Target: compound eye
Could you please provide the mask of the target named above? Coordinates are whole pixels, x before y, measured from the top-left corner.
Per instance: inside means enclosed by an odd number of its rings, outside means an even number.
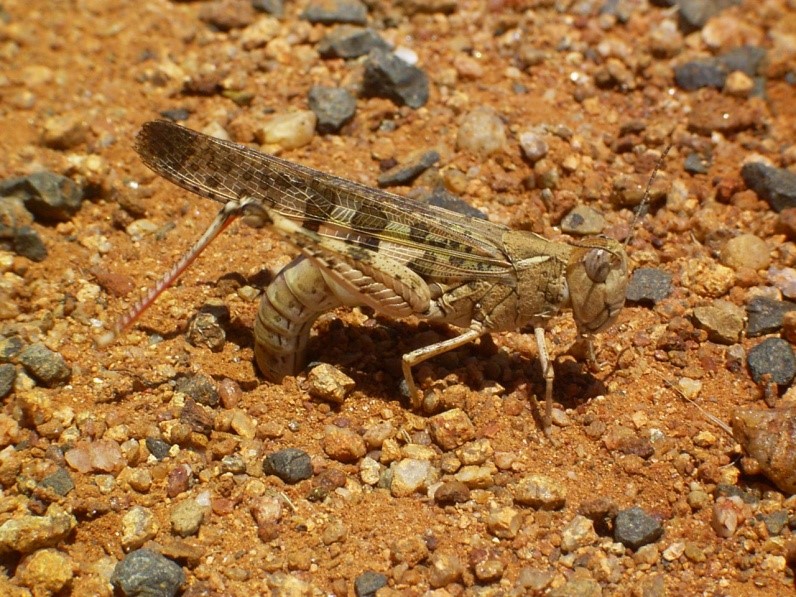
[[[583,260],[583,264],[587,275],[592,282],[597,283],[604,283],[610,273],[613,256],[610,252],[600,248],[596,248],[588,251]]]

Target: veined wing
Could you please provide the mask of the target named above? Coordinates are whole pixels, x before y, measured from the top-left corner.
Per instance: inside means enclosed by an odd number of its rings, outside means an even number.
[[[498,245],[506,227],[419,202],[331,175],[232,143],[207,136],[167,121],[153,121],[145,124],[136,139],[136,149],[145,163],[158,174],[191,192],[222,202],[247,197],[259,199],[279,213],[322,237],[333,238],[380,253],[403,264],[427,279],[446,280],[480,278],[512,283],[513,266]]]

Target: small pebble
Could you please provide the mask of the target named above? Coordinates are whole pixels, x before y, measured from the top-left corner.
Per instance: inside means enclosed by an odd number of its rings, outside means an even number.
[[[639,506],[618,512],[615,522],[614,539],[627,547],[634,550],[657,541],[663,534],[663,528],[657,519],[649,515]]]
[[[71,583],[77,567],[68,555],[55,549],[41,549],[22,559],[18,566],[14,575],[14,580],[21,585],[30,588],[34,595],[47,595],[56,594],[67,589]]]
[[[390,547],[390,556],[392,561],[399,564],[405,564],[410,567],[413,567],[426,559],[430,553],[427,545],[423,538],[417,535],[408,535],[392,543]]]
[[[47,249],[43,241],[37,232],[32,227],[25,226],[14,229],[13,240],[13,249],[15,253],[32,261],[37,262],[42,262],[47,257],[48,253]]]
[[[765,269],[770,265],[770,251],[765,241],[752,234],[742,234],[729,240],[724,246],[721,251],[720,257],[723,264],[732,268],[737,271],[742,268],[747,268],[756,270]]]
[[[354,389],[356,385],[355,381],[333,366],[328,364],[321,364],[311,369],[307,376],[308,392],[312,397],[335,404],[342,404],[345,400],[346,396]]]
[[[214,352],[220,352],[224,347],[226,340],[226,333],[222,324],[229,319],[227,311],[227,318],[219,317],[219,313],[214,309],[212,310],[201,310],[191,319],[186,332],[186,338],[191,345],[197,347],[205,347]]]
[[[380,482],[382,471],[381,466],[377,461],[369,457],[365,457],[360,463],[359,472],[361,481],[368,485],[374,486]]]
[[[355,58],[368,54],[373,49],[389,50],[389,45],[374,29],[358,27],[347,25],[340,25],[325,35],[317,45],[317,51],[323,58],[342,58],[346,59]]]
[[[788,386],[796,375],[796,358],[790,343],[780,338],[768,338],[748,351],[747,362],[753,379],[756,383],[760,383],[766,374],[770,375],[770,381],[782,386]]]
[[[402,162],[379,175],[377,180],[380,187],[385,187],[405,185],[409,184],[440,160],[440,154],[435,150],[420,150],[405,158]]]
[[[14,552],[28,554],[40,549],[54,546],[65,540],[78,524],[76,518],[57,504],[49,506],[44,516],[24,515],[5,521],[0,527],[0,553]]]
[[[423,491],[436,481],[436,472],[429,461],[408,458],[399,461],[392,464],[391,468],[392,476],[390,487],[391,494],[395,497],[404,497],[412,494],[416,492]]]
[[[63,497],[69,494],[75,487],[74,483],[68,471],[62,467],[58,467],[56,471],[45,477],[40,481],[38,485],[43,488],[48,489]]]
[[[691,174],[706,174],[709,170],[710,163],[709,160],[705,159],[699,154],[695,152],[689,153],[684,162],[684,169]]]
[[[381,588],[387,586],[388,582],[388,578],[383,574],[372,571],[365,571],[357,576],[354,582],[354,588],[356,597],[375,597],[377,591]]]
[[[153,512],[149,509],[142,506],[135,506],[121,518],[121,543],[124,550],[128,551],[140,548],[146,541],[154,539],[159,530],[159,526]]]
[[[116,566],[110,579],[111,584],[124,596],[146,596],[171,597],[177,594],[181,586],[185,581],[185,575],[179,565],[150,549],[140,549],[130,553]]]
[[[52,387],[65,384],[70,379],[72,371],[61,354],[50,350],[43,343],[34,343],[23,349],[19,356],[19,361],[31,375],[47,387]]]
[[[284,0],[251,0],[251,3],[255,10],[269,14],[279,18],[283,16],[284,12]]]
[[[745,313],[743,309],[727,301],[717,300],[710,305],[695,308],[693,314],[695,322],[698,327],[707,331],[709,341],[725,344],[733,344],[739,341],[744,328]]]
[[[599,539],[594,529],[592,520],[582,515],[577,515],[562,529],[561,550],[565,553],[570,553],[593,544]]]
[[[781,301],[763,296],[755,296],[750,300],[746,306],[747,322],[746,335],[749,337],[755,337],[775,333],[779,331],[782,327],[785,314],[792,311],[796,311],[796,303],[785,301]]]
[[[206,406],[213,408],[218,406],[220,399],[214,383],[209,377],[201,374],[196,374],[189,377],[182,377],[178,379],[175,385],[175,392],[184,394],[200,404]]]
[[[561,227],[562,231],[568,234],[579,235],[594,235],[601,234],[605,227],[605,220],[603,216],[599,211],[587,206],[580,205],[576,207],[565,216],[561,222]]]
[[[782,292],[783,296],[788,299],[796,299],[796,269],[789,267],[780,268],[770,267],[767,273],[768,282]]]
[[[564,486],[551,478],[541,474],[531,474],[522,478],[513,489],[513,496],[515,503],[537,509],[548,510],[559,510],[565,507],[566,501],[566,490]]]
[[[777,213],[785,209],[796,207],[796,173],[783,168],[775,168],[760,162],[750,162],[743,165],[741,175],[747,187],[754,191],[761,199],[766,200]]]
[[[444,208],[470,217],[487,220],[486,214],[474,207],[459,197],[452,194],[443,188],[439,187],[434,189],[426,201],[431,205]]]
[[[736,413],[731,422],[734,437],[747,455],[755,460],[760,473],[769,478],[778,488],[789,494],[796,494],[796,469],[793,465],[796,460],[796,407],[782,407],[773,409],[742,409]]]
[[[750,76],[740,71],[732,71],[727,75],[724,86],[724,92],[732,96],[745,98],[751,95],[755,88],[755,82]]]
[[[483,106],[475,109],[465,115],[460,124],[457,132],[456,143],[457,150],[470,152],[480,156],[487,156],[504,150],[507,142],[505,125],[493,108]]]
[[[360,435],[350,429],[339,427],[335,425],[326,425],[324,429],[322,441],[322,446],[325,453],[331,458],[340,462],[355,462],[364,456],[367,452],[367,448],[364,441]]]
[[[220,31],[228,31],[246,27],[254,22],[256,15],[253,7],[250,2],[240,2],[236,0],[215,0],[217,1],[203,3],[199,10],[199,19],[216,29]]]
[[[381,97],[389,99],[398,105],[405,105],[415,109],[419,108],[425,105],[429,97],[429,80],[425,72],[415,66],[411,65],[389,52],[375,47],[369,54],[365,66],[362,91],[364,96]]]
[[[182,537],[194,535],[198,532],[200,526],[204,518],[204,508],[199,505],[195,499],[186,499],[171,508],[170,520],[172,531]]]
[[[519,134],[519,141],[521,149],[525,158],[534,163],[543,158],[547,155],[549,148],[544,135],[536,131],[526,131]]]
[[[14,386],[14,382],[16,378],[16,367],[9,363],[0,364],[0,400],[10,393]]]
[[[158,460],[162,460],[168,456],[170,448],[169,444],[158,438],[147,438],[145,442],[148,452]]]
[[[655,268],[642,267],[633,271],[626,293],[626,298],[628,302],[648,305],[653,305],[669,296],[672,290],[672,276],[668,272]]]
[[[110,473],[120,471],[126,464],[123,454],[117,442],[110,440],[97,440],[92,442],[82,441],[77,442],[73,448],[65,452],[64,459],[71,467],[81,473],[98,472]]]
[[[309,110],[274,115],[255,132],[255,136],[259,142],[265,145],[276,145],[285,150],[295,149],[309,144],[314,135],[317,121],[315,113]]]
[[[44,122],[42,140],[45,146],[55,149],[64,150],[71,149],[86,142],[88,131],[88,125],[81,116],[67,114],[51,116]]]
[[[470,499],[470,489],[463,483],[454,480],[442,483],[434,493],[434,499],[438,505],[442,506],[463,503]]]
[[[471,466],[464,466],[456,472],[454,477],[456,481],[460,482],[472,489],[485,489],[491,486],[494,482],[493,476],[496,471],[495,465],[479,466]]]
[[[489,533],[496,537],[503,539],[510,539],[516,537],[523,523],[523,514],[518,510],[508,506],[491,508],[486,519],[486,526]]]
[[[751,515],[751,509],[740,497],[734,496],[727,497],[722,496],[717,498],[714,504],[711,522],[711,526],[719,537],[728,538],[733,536],[737,530]]]
[[[436,551],[430,558],[429,566],[428,581],[430,586],[435,589],[441,589],[459,581],[462,577],[464,572],[464,566],[459,557],[455,554],[444,551]]]
[[[264,461],[263,466],[263,470],[266,475],[275,475],[287,484],[294,484],[311,477],[313,472],[310,456],[305,451],[295,448],[287,448],[268,455]]]
[[[337,133],[343,126],[353,118],[356,110],[356,100],[348,90],[342,88],[317,86],[311,88],[308,97],[308,105],[317,118],[316,129],[321,134]]]
[[[480,465],[484,463],[493,456],[494,450],[489,439],[481,438],[468,443],[457,450],[456,454],[463,465]]]
[[[358,0],[325,0],[310,2],[300,17],[312,23],[318,23],[326,25],[340,23],[344,23],[362,25],[366,24],[367,18],[367,6]]]
[[[475,429],[470,419],[465,412],[458,408],[455,408],[431,417],[429,421],[429,431],[434,442],[444,450],[452,450],[475,438]]]
[[[706,60],[696,60],[679,65],[674,68],[675,81],[679,87],[687,91],[691,91],[706,87],[713,87],[719,89],[724,87],[727,74],[725,68],[712,59]]]

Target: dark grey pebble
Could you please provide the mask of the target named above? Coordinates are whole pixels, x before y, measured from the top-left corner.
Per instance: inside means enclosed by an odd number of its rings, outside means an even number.
[[[747,318],[747,324],[746,333],[747,337],[755,337],[778,332],[781,328],[783,324],[784,315],[790,311],[796,310],[796,303],[786,301],[782,301],[762,296],[758,296],[751,299],[746,306]]]
[[[751,489],[747,490],[735,485],[722,483],[717,484],[713,492],[714,499],[718,499],[720,497],[739,497],[743,502],[754,506],[759,504],[762,496],[759,489]]]
[[[688,91],[708,87],[712,87],[720,89],[723,87],[726,79],[727,73],[724,67],[716,63],[712,58],[708,60],[698,60],[689,62],[679,65],[674,68],[675,80],[678,86],[683,89]]]
[[[293,484],[311,477],[313,472],[310,457],[305,451],[295,448],[287,448],[268,455],[263,462],[263,470],[265,474],[277,476],[283,481],[289,484]]]
[[[731,50],[716,58],[716,61],[724,67],[727,72],[740,71],[751,77],[758,75],[761,67],[764,63],[767,53],[764,47],[746,45]]]
[[[657,519],[647,514],[641,507],[634,507],[620,512],[616,515],[614,535],[615,540],[632,549],[636,550],[643,546],[657,541],[663,535],[663,527]]]
[[[190,117],[190,111],[184,108],[174,108],[172,109],[166,109],[158,113],[163,117],[174,122],[184,121]]]
[[[668,272],[655,268],[642,267],[635,270],[632,275],[626,293],[626,297],[629,302],[642,304],[653,305],[667,297],[671,292],[671,286],[672,276]]]
[[[709,160],[705,159],[696,152],[689,153],[684,162],[684,169],[691,174],[704,174],[708,172],[710,163]]]
[[[42,479],[39,483],[39,487],[50,489],[60,496],[65,496],[74,489],[75,485],[68,471],[64,467],[59,467],[56,471]]]
[[[317,45],[317,50],[323,58],[339,58],[348,59],[366,55],[372,50],[378,48],[384,50],[389,50],[389,45],[374,29],[345,25],[340,25],[324,36]]]
[[[311,22],[324,24],[347,23],[351,24],[364,25],[367,19],[367,9],[365,5],[358,0],[327,0],[323,1],[315,1],[310,3],[302,14],[302,18]]]
[[[140,549],[129,553],[124,559],[117,564],[110,579],[113,586],[124,595],[128,597],[169,597],[177,594],[178,590],[185,580],[184,572],[180,566],[155,551],[148,549]]]
[[[68,221],[79,210],[83,197],[83,189],[69,178],[53,172],[44,171],[34,173],[27,176],[7,179],[0,182],[0,196],[8,196],[15,195],[21,197],[25,203],[25,207],[39,219],[59,221]]]
[[[68,381],[71,376],[71,370],[62,355],[49,349],[43,343],[35,343],[25,348],[19,355],[19,360],[29,373],[44,385],[50,387],[62,384]]]
[[[388,187],[393,186],[406,185],[410,183],[426,170],[434,165],[440,158],[439,152],[433,150],[428,150],[414,155],[404,163],[399,164],[383,173],[378,177],[377,182],[380,187]]]
[[[14,386],[14,382],[16,378],[16,368],[13,364],[5,363],[0,365],[0,398],[4,397],[10,393]]]
[[[284,13],[284,0],[251,0],[251,4],[255,10],[266,13],[278,18],[282,17]]]
[[[789,514],[787,510],[779,510],[762,516],[762,519],[770,535],[775,536],[779,535],[788,523],[789,518]]]
[[[13,244],[14,252],[35,262],[41,262],[46,258],[48,253],[43,241],[37,232],[32,228],[28,226],[23,226],[18,228],[14,231]]]
[[[464,215],[475,218],[487,220],[488,216],[459,197],[449,192],[443,187],[437,187],[424,200],[429,204],[434,206],[443,208]]]
[[[18,336],[11,336],[11,337],[0,339],[0,362],[9,362],[16,358],[23,349],[25,345],[23,340]]]
[[[163,460],[169,455],[170,445],[162,439],[150,437],[145,440],[148,451],[159,461]]]
[[[776,212],[789,208],[796,207],[796,173],[784,169],[771,167],[761,162],[751,162],[744,165],[741,170],[741,175],[747,187],[753,190],[761,198],[767,201]]]
[[[695,30],[701,29],[711,17],[731,6],[740,4],[740,0],[677,0],[676,3],[679,8],[679,15],[682,28],[688,32]]]
[[[788,386],[796,375],[796,358],[790,345],[786,340],[779,338],[768,338],[748,351],[747,362],[754,382],[760,382],[764,375],[769,374],[772,382],[782,386]]]
[[[322,134],[336,133],[348,122],[353,118],[356,110],[356,101],[353,95],[346,89],[333,87],[313,86],[310,90],[308,97],[308,105],[317,118],[316,130]]]
[[[429,83],[428,78],[424,71],[407,63],[390,52],[375,48],[368,56],[365,66],[363,85],[363,95],[368,96],[383,97],[389,99],[398,105],[406,105],[415,109],[423,106],[429,99]]]
[[[383,574],[371,571],[366,571],[356,578],[354,583],[355,593],[357,597],[374,597],[377,591],[381,588],[386,586],[388,581],[387,577]]]
[[[175,388],[175,391],[182,393],[192,398],[198,403],[206,406],[213,407],[217,406],[220,400],[217,389],[212,381],[206,376],[197,374],[189,377],[184,377],[177,380]]]

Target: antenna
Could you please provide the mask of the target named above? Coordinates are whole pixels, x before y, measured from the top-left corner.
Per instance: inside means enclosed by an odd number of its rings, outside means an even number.
[[[659,171],[662,167],[665,159],[674,144],[669,143],[665,148],[661,155],[658,159],[651,175],[648,181],[643,197],[636,210],[631,226],[630,234],[625,241],[624,245],[625,249],[633,239],[635,235],[636,227],[640,219],[644,214],[644,210],[649,203],[650,191]]]

